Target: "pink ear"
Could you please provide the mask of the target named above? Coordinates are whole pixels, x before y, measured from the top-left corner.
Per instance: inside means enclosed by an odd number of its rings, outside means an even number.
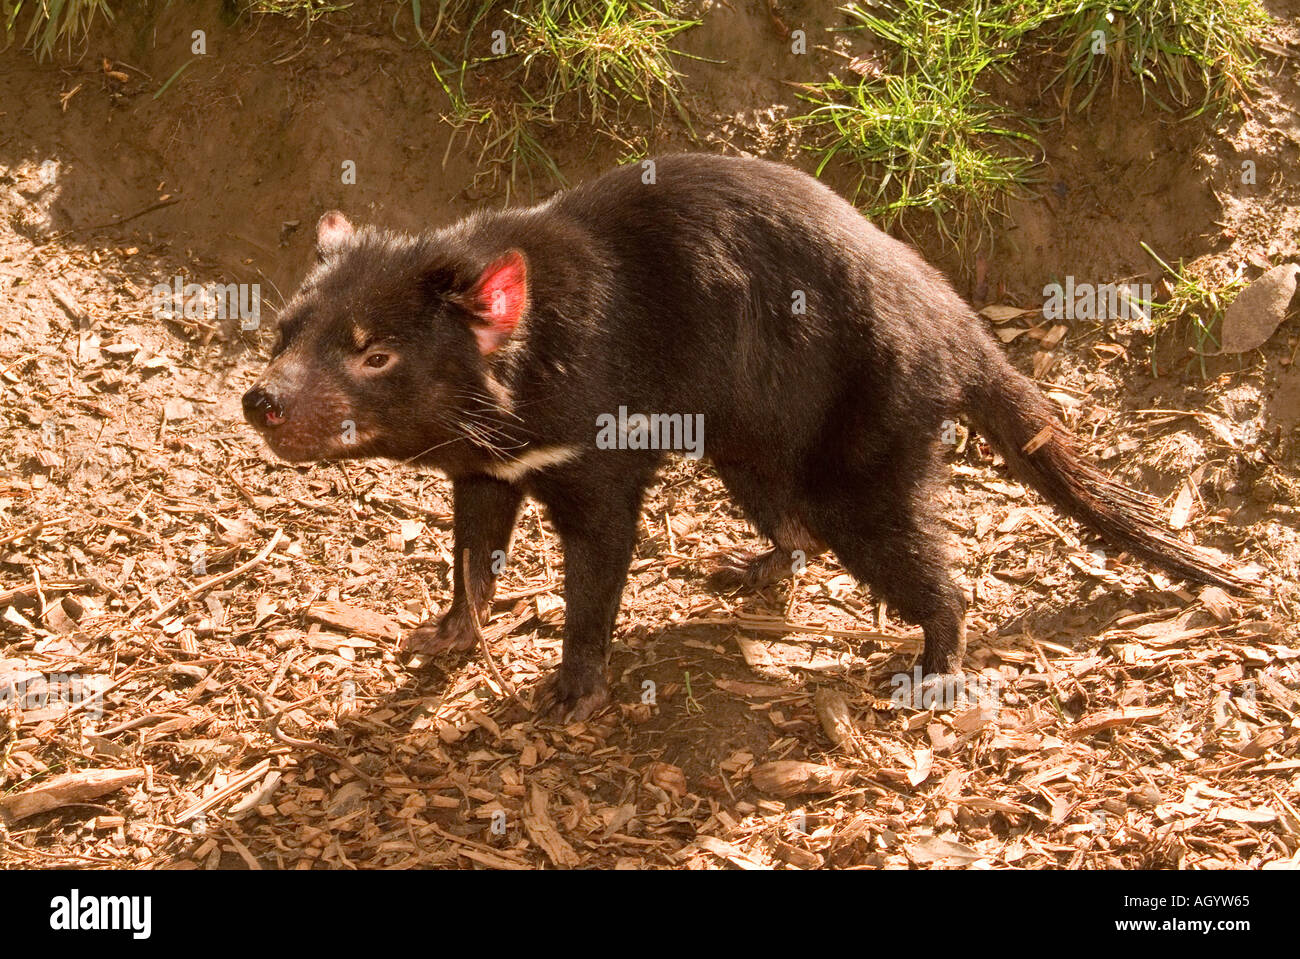
[[[471,308],[482,323],[473,327],[481,353],[487,354],[496,350],[511,336],[527,309],[528,295],[526,262],[521,251],[512,250],[485,267],[471,294]]]
[[[317,249],[322,254],[328,254],[336,250],[353,235],[354,229],[352,225],[340,211],[329,211],[322,216],[318,222],[317,231]]]

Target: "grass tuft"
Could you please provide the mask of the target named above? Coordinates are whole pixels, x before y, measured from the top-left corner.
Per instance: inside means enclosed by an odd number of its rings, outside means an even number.
[[[1150,359],[1153,375],[1159,375],[1155,359],[1155,333],[1179,320],[1186,320],[1202,379],[1208,378],[1204,356],[1217,352],[1220,346],[1219,334],[1226,309],[1247,284],[1241,267],[1224,281],[1217,283],[1187,270],[1181,262],[1174,268],[1145,243],[1140,245],[1166,272],[1165,284],[1169,294],[1164,301],[1149,304],[1153,336]]]
[[[110,22],[113,17],[107,0],[0,0],[0,18],[7,38],[12,38],[17,30],[19,18],[27,18],[28,28],[22,40],[24,45],[30,45],[38,60],[50,59],[61,41],[65,44],[68,55],[72,54],[73,44],[80,41],[89,30],[96,16],[101,15]]]
[[[242,8],[244,13],[274,15],[292,18],[299,18],[310,23],[324,16],[344,11],[350,7],[352,3],[338,3],[327,0],[242,0]]]
[[[689,127],[690,121],[681,99],[681,77],[672,60],[683,55],[670,47],[674,38],[700,21],[677,18],[667,6],[648,0],[525,0],[504,11],[516,29],[505,31],[507,44],[504,53],[463,62],[447,72],[432,66],[452,105],[443,119],[479,143],[480,178],[494,184],[503,178],[508,191],[522,172],[535,193],[535,177],[542,174],[563,185],[564,179],[542,142],[547,130],[566,123],[583,123],[635,153],[621,128],[632,104],[653,116],[671,106]],[[496,93],[472,97],[466,93],[466,80],[476,70],[491,61],[515,61]],[[469,32],[488,32],[480,12]]]
[[[618,119],[624,99],[648,106],[658,99],[681,111],[678,93],[681,77],[671,61],[670,41],[683,31],[697,25],[699,21],[680,19],[651,4],[630,0],[539,0],[518,10],[506,11],[521,26],[521,85],[527,88],[535,72],[542,77],[540,100],[551,107],[575,97],[586,116],[605,126]]]
[[[1047,87],[1061,83],[1062,112],[1087,109],[1109,75],[1113,90],[1123,78],[1134,79],[1159,106],[1190,117],[1210,109],[1226,110],[1247,94],[1255,62],[1250,42],[1268,18],[1256,0],[1051,0],[963,0],[944,4],[931,0],[880,0],[841,7],[852,24],[846,29],[871,33],[887,50],[883,64],[854,60],[849,79],[836,78],[805,88],[813,110],[796,121],[814,127],[820,172],[838,155],[865,167],[858,191],[870,180],[876,185],[863,202],[864,212],[888,226],[909,210],[931,213],[940,233],[970,256],[979,249],[994,220],[1005,212],[1007,200],[1034,178],[1036,133],[1047,118],[1023,116],[995,101],[988,93],[995,79],[1017,84],[1016,65],[1032,58],[1064,61]]]
[[[1084,92],[1075,109],[1087,109],[1110,74],[1112,94],[1122,80],[1137,81],[1145,99],[1148,95],[1163,109],[1189,116],[1230,109],[1247,94],[1258,59],[1253,49],[1253,39],[1270,19],[1256,0],[1092,0],[1080,3],[1056,2],[1050,38],[1065,54],[1065,64],[1053,82],[1064,79],[1063,112],[1069,112],[1076,89]]]

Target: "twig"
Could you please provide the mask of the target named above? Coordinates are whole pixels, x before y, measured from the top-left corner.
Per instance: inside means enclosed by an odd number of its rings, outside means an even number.
[[[54,519],[43,520],[10,534],[0,537],[0,546],[7,545],[50,526],[61,525],[70,521],[71,517],[62,517]]]
[[[238,577],[263,562],[283,536],[281,530],[277,529],[263,550],[251,560],[226,573],[211,577],[165,605],[146,620],[146,624],[154,625],[180,604],[196,597],[211,588]]]
[[[369,786],[376,786],[378,781],[361,770],[342,754],[331,748],[313,741],[291,737],[279,730],[279,724],[285,712],[322,697],[323,693],[289,705],[277,711],[272,710],[265,695],[254,688],[241,684],[259,703],[264,713],[268,718],[268,732],[278,741],[291,747],[308,749],[319,753],[333,760]]]
[[[243,775],[232,781],[209,797],[193,804],[179,814],[173,822],[173,825],[179,825],[215,806],[257,780],[270,770],[270,759],[264,759]]]
[[[544,584],[508,593],[495,594],[493,603],[510,603],[522,599],[555,591],[561,584],[554,582]]]
[[[181,197],[173,197],[158,201],[136,212],[117,220],[98,224],[73,228],[54,235],[50,240],[57,240],[78,233],[108,228],[121,225],[154,211],[180,202]]]
[[[427,827],[441,837],[465,849],[467,857],[482,862],[486,865],[500,867],[503,863],[511,868],[528,869],[533,867],[509,856],[493,848],[450,833],[440,828],[436,823],[430,822]],[[468,851],[477,852],[477,856]]]
[[[755,616],[740,614],[734,616],[690,618],[680,621],[681,626],[707,625],[728,626],[743,630],[780,633],[798,633],[868,641],[876,641],[897,645],[917,644],[918,638],[871,630],[851,629],[841,629],[811,624],[793,622],[777,617]]]
[[[461,573],[465,587],[471,627],[493,676],[501,689],[505,690],[509,696],[526,709],[528,708],[521,700],[513,686],[505,681],[498,669],[493,658],[487,641],[480,627],[475,599],[472,594],[469,572],[469,550],[465,548],[462,552]]]

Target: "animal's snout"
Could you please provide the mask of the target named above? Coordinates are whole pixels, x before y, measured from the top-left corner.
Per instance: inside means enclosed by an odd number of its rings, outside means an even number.
[[[275,396],[259,384],[249,390],[242,396],[242,405],[245,418],[252,425],[260,429],[277,427],[285,421],[285,412],[283,403]]]

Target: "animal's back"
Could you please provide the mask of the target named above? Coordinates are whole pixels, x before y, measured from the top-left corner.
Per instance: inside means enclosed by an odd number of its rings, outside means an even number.
[[[553,210],[578,221],[611,256],[618,282],[606,332],[616,351],[655,359],[641,400],[660,409],[703,411],[709,416],[712,446],[734,436],[737,445],[763,437],[797,437],[803,443],[835,425],[827,422],[851,393],[880,431],[930,429],[959,403],[968,364],[964,361],[967,339],[986,336],[977,324],[968,324],[970,311],[939,274],[907,246],[874,227],[845,200],[812,177],[790,167],[758,159],[682,154],[655,159],[652,178],[642,165],[623,166],[558,197]]]

